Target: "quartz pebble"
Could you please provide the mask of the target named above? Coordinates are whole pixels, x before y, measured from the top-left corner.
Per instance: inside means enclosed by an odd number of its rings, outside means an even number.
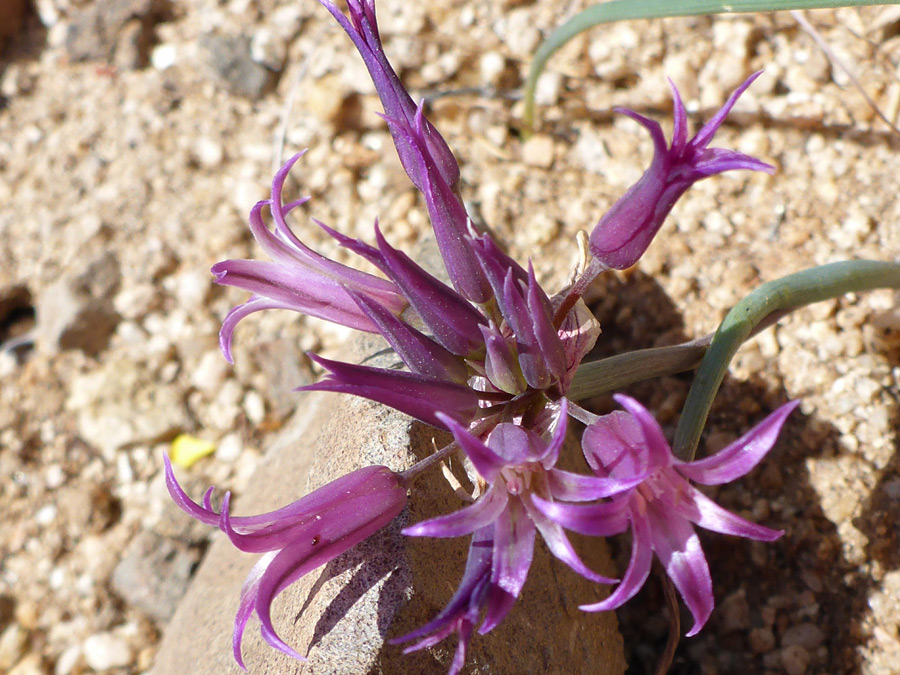
[[[132,657],[131,650],[125,640],[110,633],[98,633],[88,636],[85,640],[83,646],[83,652],[87,665],[95,670],[106,670],[112,668],[128,666]]]

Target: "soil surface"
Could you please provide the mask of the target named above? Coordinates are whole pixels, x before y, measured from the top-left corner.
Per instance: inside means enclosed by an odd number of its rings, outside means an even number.
[[[213,535],[170,504],[161,477],[162,454],[177,436],[188,433],[215,444],[215,452],[179,474],[193,495],[212,484],[241,493],[270,438],[294,410],[291,389],[317,377],[304,352],[335,353],[348,331],[281,311],[253,316],[237,330],[233,368],[223,360],[216,344],[220,320],[247,294],[214,286],[207,269],[221,259],[262,256],[245,227],[250,206],[266,195],[273,170],[298,149],[309,149],[292,174],[291,194],[313,196],[296,223],[298,235],[330,256],[346,259],[308,217],[370,241],[376,216],[392,244],[409,250],[429,232],[426,210],[398,163],[367,73],[348,40],[316,0],[32,0],[0,3],[0,511],[0,671],[17,674],[138,673],[151,667],[159,637]],[[551,292],[564,284],[578,259],[576,241],[641,174],[653,154],[647,132],[611,108],[625,105],[672,127],[668,76],[681,89],[694,127],[706,120],[749,73],[765,69],[717,137],[715,145],[743,150],[777,166],[775,176],[739,172],[699,183],[679,202],[655,243],[634,269],[600,279],[590,296],[604,329],[596,356],[690,339],[711,332],[732,305],[760,283],[815,265],[848,258],[900,259],[900,138],[876,114],[847,75],[789,13],[643,21],[600,28],[574,40],[553,59],[539,87],[540,133],[523,141],[519,94],[533,51],[548,32],[589,2],[511,0],[419,3],[379,0],[379,19],[388,54],[416,98],[429,97],[432,118],[460,159],[467,203],[521,261],[532,257],[539,278]],[[701,534],[714,579],[717,607],[703,633],[680,643],[671,671],[678,673],[900,673],[900,460],[899,456],[900,294],[880,291],[846,297],[799,310],[742,348],[717,399],[702,445],[708,452],[722,447],[787,399],[803,400],[765,464],[740,482],[708,492],[722,505],[787,534],[773,545]],[[884,115],[896,123],[900,104],[900,11],[892,7],[810,12],[805,15],[835,58],[849,68]],[[650,671],[664,649],[669,620],[659,583],[652,577],[644,591],[618,614],[632,673]],[[692,377],[688,374],[638,384],[629,389],[672,431]],[[622,571],[628,561],[629,541],[611,541]],[[614,409],[611,398],[590,401],[598,413]]]

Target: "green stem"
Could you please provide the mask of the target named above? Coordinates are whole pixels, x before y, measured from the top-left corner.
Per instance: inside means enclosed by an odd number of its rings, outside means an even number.
[[[637,350],[580,365],[566,394],[567,398],[576,401],[621,389],[635,382],[656,377],[684,372],[696,367],[700,362],[713,335],[709,335],[704,338],[678,345],[672,346]]]
[[[699,365],[715,334],[711,333],[703,337],[677,345],[637,350],[599,360],[580,364],[566,395],[572,402],[618,390],[636,382],[657,377],[671,375],[694,369]],[[789,312],[778,311],[769,315],[752,330],[751,336],[755,335],[779,320]]]
[[[834,298],[849,293],[884,288],[900,289],[900,263],[858,260],[834,263],[810,269],[764,284],[734,306],[725,318],[713,337],[690,389],[676,432],[673,447],[676,455],[689,462],[693,458],[712,403],[733,357],[741,345],[752,333],[755,327],[774,313],[788,311],[809,304]]]
[[[601,24],[623,20],[644,19],[728,13],[767,12],[776,11],[900,4],[900,2],[880,2],[824,0],[701,0],[611,0],[590,7],[575,15],[552,33],[540,46],[533,58],[524,92],[525,106],[524,115],[525,129],[530,131],[535,125],[535,90],[537,81],[550,57],[570,40],[584,31]]]

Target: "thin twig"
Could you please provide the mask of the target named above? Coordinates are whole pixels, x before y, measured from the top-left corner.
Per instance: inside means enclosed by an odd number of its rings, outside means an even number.
[[[896,134],[900,136],[900,129],[884,115],[876,103],[869,95],[850,69],[837,55],[819,33],[807,20],[801,11],[794,10],[789,12],[803,30],[807,32],[830,61],[847,75],[851,82],[879,118],[893,130]]]
[[[272,169],[273,173],[277,172],[283,164],[283,154],[287,130],[294,102],[300,89],[300,85],[308,70],[312,57],[316,50],[316,46],[321,42],[321,36],[325,31],[320,29],[313,39],[313,46],[305,56],[294,76],[285,98],[278,129],[275,134],[273,150]]]
[[[657,664],[655,675],[665,675],[669,670],[673,661],[676,649],[680,639],[680,612],[678,602],[671,579],[657,567],[667,604],[670,615],[668,640],[665,648]]]

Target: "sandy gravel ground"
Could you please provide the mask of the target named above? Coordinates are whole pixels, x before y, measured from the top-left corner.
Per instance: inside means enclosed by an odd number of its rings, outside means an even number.
[[[292,191],[314,197],[296,226],[305,240],[342,257],[307,218],[312,215],[350,235],[368,238],[376,215],[395,246],[412,247],[429,229],[423,206],[396,160],[362,62],[315,0],[32,0],[16,29],[18,2],[6,0],[0,21],[0,317],[0,671],[17,674],[138,673],[150,667],[159,636],[207,545],[211,532],[188,521],[165,497],[160,456],[173,438],[185,432],[215,443],[216,452],[183,473],[195,493],[211,483],[241,492],[267,440],[292,412],[292,388],[316,378],[304,351],[335,352],[347,332],[283,312],[250,318],[237,332],[234,368],[221,359],[215,340],[220,320],[245,294],[214,287],[207,269],[219,259],[260,255],[244,224],[252,203],[265,196],[273,168],[300,147],[310,150],[294,171]],[[695,125],[707,118],[749,73],[766,68],[716,141],[776,164],[776,176],[737,174],[700,183],[681,201],[651,250],[633,270],[600,280],[592,295],[604,329],[597,355],[689,339],[712,331],[729,307],[759,283],[814,265],[854,257],[900,259],[900,140],[789,14],[637,22],[598,29],[574,41],[555,58],[539,89],[542,132],[523,144],[517,93],[540,37],[588,2],[512,0],[421,3],[380,0],[380,21],[388,52],[415,96],[435,96],[432,117],[460,158],[468,203],[522,261],[532,255],[539,277],[551,291],[563,284],[576,259],[575,235],[590,226],[641,173],[652,153],[646,133],[611,108],[623,104],[670,125],[669,76],[680,86]],[[742,349],[717,401],[704,442],[708,449],[720,448],[787,398],[804,400],[766,464],[740,483],[711,492],[721,504],[788,534],[774,545],[703,536],[716,586],[717,609],[701,636],[682,641],[672,670],[678,673],[900,673],[900,461],[897,453],[900,314],[896,292],[849,296],[799,311]],[[808,13],[808,19],[887,116],[896,122],[900,99],[900,14],[895,7]],[[658,583],[653,582],[618,615],[633,673],[651,669],[665,643],[668,621]],[[688,374],[632,387],[671,432],[690,382]],[[620,566],[627,563],[628,541],[613,542]],[[598,399],[597,411],[611,410],[611,399]]]

